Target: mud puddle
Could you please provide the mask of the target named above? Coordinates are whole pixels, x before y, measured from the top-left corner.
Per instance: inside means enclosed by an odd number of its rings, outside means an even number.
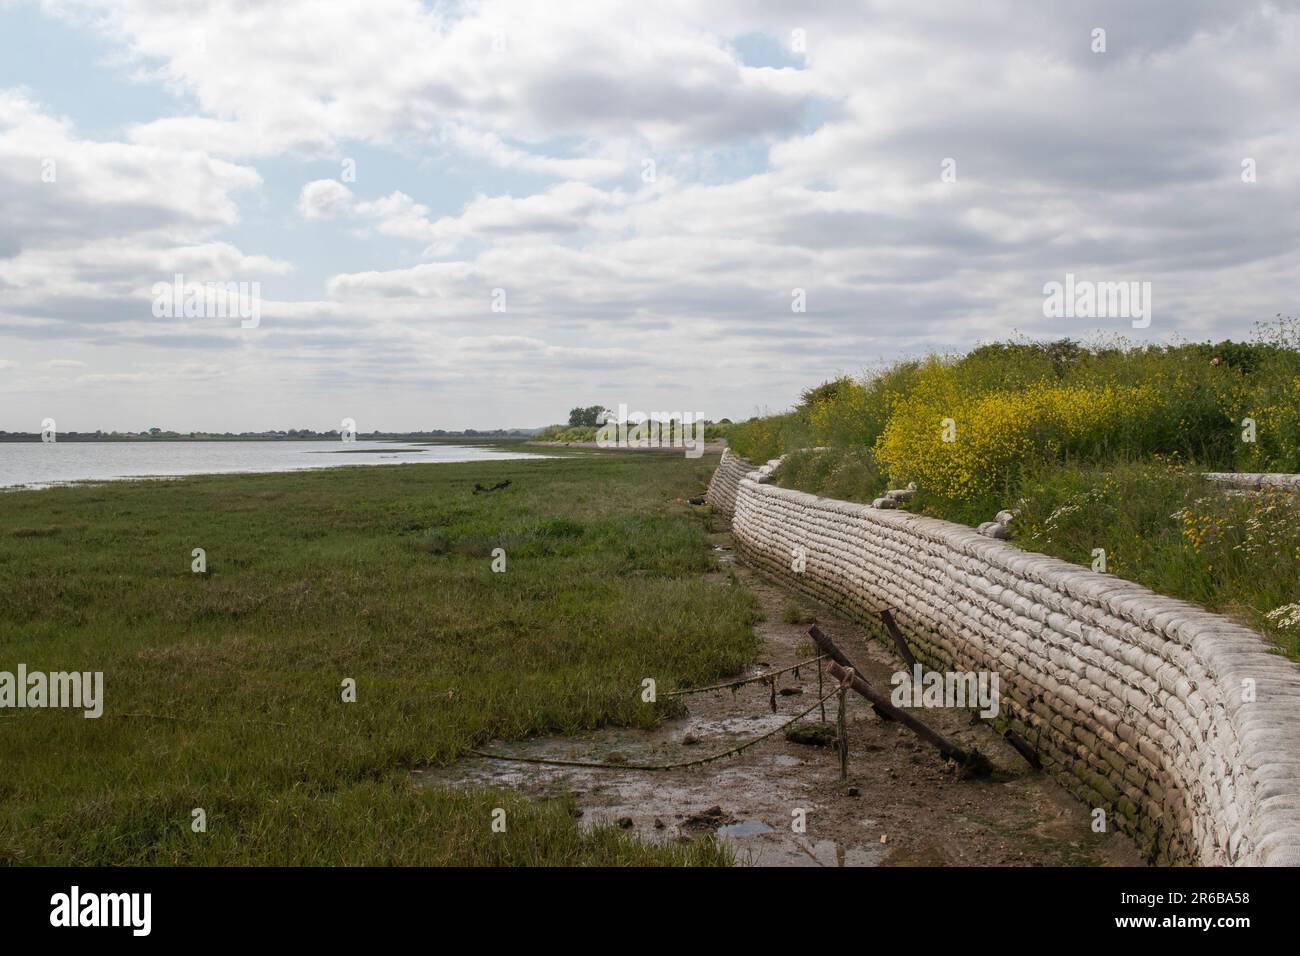
[[[617,825],[651,841],[691,840],[710,832],[731,846],[741,864],[788,866],[954,865],[1143,865],[1143,858],[1127,836],[1092,833],[1088,809],[1046,776],[1036,773],[1000,737],[962,712],[927,710],[923,718],[962,746],[978,747],[997,768],[992,779],[965,779],[905,728],[877,719],[867,702],[851,694],[848,714],[849,780],[841,784],[836,750],[789,742],[781,732],[736,756],[701,766],[662,772],[526,764],[476,757],[415,773],[423,785],[508,787],[539,797],[573,794],[583,826]],[[690,714],[650,730],[612,728],[574,737],[493,743],[483,749],[516,756],[636,764],[666,764],[709,756],[778,727],[819,699],[816,665],[778,676],[777,714],[770,711],[770,691],[765,683],[684,698]],[[870,639],[867,631],[812,600],[781,587],[732,556],[729,533],[717,533],[712,541],[720,562],[759,598],[766,619],[754,627],[762,640],[761,662],[741,677],[788,666],[816,654],[806,634],[812,615],[875,686],[888,688],[890,675],[903,667],[893,648]],[[799,623],[785,623],[795,604],[804,615]],[[825,705],[829,722],[836,718],[833,700]],[[815,709],[801,725],[820,722]]]

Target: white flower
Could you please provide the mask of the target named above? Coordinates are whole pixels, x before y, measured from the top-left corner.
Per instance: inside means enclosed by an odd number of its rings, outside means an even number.
[[[1300,603],[1284,605],[1266,613],[1265,617],[1269,620],[1274,622],[1278,627],[1285,629],[1300,625]]]

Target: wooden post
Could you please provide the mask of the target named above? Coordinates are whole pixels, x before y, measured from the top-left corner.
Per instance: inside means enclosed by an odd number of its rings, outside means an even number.
[[[985,757],[977,751],[966,751],[934,730],[907,711],[894,707],[887,697],[878,691],[860,677],[834,662],[830,669],[832,677],[838,680],[848,681],[854,690],[936,747],[945,758],[953,760],[973,773],[985,774],[993,769]]]
[[[817,625],[813,624],[809,629],[808,634],[823,653],[831,658],[833,662],[843,667],[856,670],[852,663]],[[895,719],[890,713],[873,703],[872,709],[882,720],[889,721]],[[823,724],[825,719],[823,714]]]
[[[837,738],[838,740],[842,783],[847,783],[848,777],[848,753],[847,730],[847,719],[846,715],[847,707],[846,697],[849,684],[842,681],[838,694]],[[852,675],[851,669],[847,674]]]
[[[911,670],[915,671],[917,662],[903,634],[894,620],[890,609],[880,611],[880,617]],[[1036,770],[1040,770],[1042,766],[1041,760],[1034,748],[1018,734],[1009,728],[1003,734],[1004,739]],[[978,717],[982,721],[988,722],[984,718]]]
[[[1018,734],[1008,727],[1003,734],[1004,739],[1036,770],[1041,770],[1042,766],[1041,760],[1034,748]]]
[[[890,610],[886,609],[880,612],[880,616],[887,630],[904,659],[909,669],[913,670],[917,663],[916,659],[909,646],[904,636],[895,621]]]
[[[819,656],[818,662],[818,696],[820,703],[821,724],[826,724],[825,703],[825,695],[823,687],[823,658]]]

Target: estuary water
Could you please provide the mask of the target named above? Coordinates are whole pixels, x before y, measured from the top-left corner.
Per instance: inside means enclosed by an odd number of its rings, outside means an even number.
[[[71,482],[243,472],[276,472],[336,467],[348,465],[395,465],[404,463],[486,461],[531,458],[544,456],[469,445],[422,445],[396,441],[319,441],[73,442],[0,442],[0,488],[39,488]]]

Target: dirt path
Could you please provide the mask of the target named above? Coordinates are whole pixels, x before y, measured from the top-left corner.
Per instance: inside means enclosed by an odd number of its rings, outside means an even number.
[[[614,822],[649,840],[689,839],[712,830],[734,847],[739,861],[763,865],[1143,865],[1143,859],[1127,836],[1092,833],[1088,809],[1046,776],[1034,772],[1000,737],[962,712],[928,709],[922,716],[931,726],[965,746],[978,747],[998,768],[990,780],[964,779],[905,728],[879,720],[862,698],[850,695],[848,739],[850,744],[849,792],[840,783],[836,750],[792,743],[780,733],[738,756],[700,767],[660,772],[555,767],[476,758],[416,773],[425,784],[507,786],[538,796],[573,792],[585,823]],[[631,763],[669,763],[717,753],[779,725],[817,700],[818,676],[816,665],[778,677],[778,713],[771,714],[766,684],[686,697],[689,714],[652,731],[607,729],[584,736],[492,744],[491,750],[515,755],[589,761],[625,760]],[[755,627],[763,642],[760,661],[745,677],[816,656],[805,632],[812,615],[874,685],[888,689],[890,675],[903,667],[893,648],[870,640],[865,630],[809,599],[788,590],[734,559],[728,532],[712,535],[725,580],[730,569],[760,600],[766,619]],[[800,624],[782,621],[793,602],[806,614]],[[798,811],[803,810],[807,829],[801,834],[792,828]],[[834,722],[834,701],[827,703],[827,719]]]

